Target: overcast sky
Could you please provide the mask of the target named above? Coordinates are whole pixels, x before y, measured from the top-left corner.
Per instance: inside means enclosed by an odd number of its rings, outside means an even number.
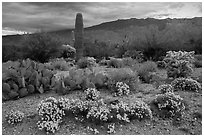
[[[46,3],[45,2],[35,3],[27,2],[29,3],[6,2],[2,2],[2,34],[12,34],[26,32],[34,32],[42,30],[45,31],[73,28],[74,26],[76,13],[81,12],[83,15],[84,22],[84,26],[86,27],[99,24],[103,22],[111,21],[119,19],[138,18],[145,18],[149,17],[156,18],[183,18],[202,17],[202,2],[188,3],[179,3],[171,2],[173,3],[149,2],[144,3],[138,2],[132,3],[125,2],[117,3],[113,2],[109,3],[101,2],[100,3],[96,2],[87,2],[69,3],[71,2],[61,3],[52,2]]]

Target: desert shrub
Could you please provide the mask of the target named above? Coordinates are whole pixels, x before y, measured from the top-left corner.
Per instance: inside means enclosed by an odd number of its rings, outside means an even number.
[[[99,98],[100,94],[100,93],[97,89],[93,88],[89,88],[84,91],[86,95],[86,99],[91,100],[97,100]]]
[[[173,93],[174,89],[171,84],[162,84],[164,85],[160,85],[158,88],[159,91],[163,94],[168,92],[169,93]]]
[[[137,62],[130,57],[127,57],[122,59],[123,65],[124,67],[128,66],[126,67],[131,67]]]
[[[141,63],[142,62],[144,61],[144,56],[142,52],[141,51],[133,50],[128,50],[128,52],[127,50],[123,56],[124,57],[130,57],[137,60],[137,61]]]
[[[176,90],[189,91],[199,92],[200,89],[201,91],[201,87],[200,83],[197,82],[197,81],[190,78],[179,78],[175,79],[175,80],[171,82],[172,87]]]
[[[11,61],[15,61],[19,59],[22,59],[24,54],[19,47],[15,45],[11,45],[5,44],[2,43],[2,62],[5,62],[11,60]]]
[[[9,112],[6,116],[6,120],[8,123],[13,125],[22,121],[25,115],[24,113],[20,111],[15,111],[13,110]]]
[[[151,74],[152,72],[156,72],[157,71],[157,67],[156,63],[151,61],[146,61],[148,62],[141,63],[143,64],[139,67],[137,71],[138,73],[139,78],[143,81],[147,83],[151,82],[150,81]]]
[[[196,54],[198,55],[194,55],[194,58],[198,60],[202,61],[202,54]]]
[[[107,66],[109,64],[109,60],[103,59],[100,61],[99,60],[99,65],[103,66]]]
[[[123,82],[127,84],[130,88],[130,91],[136,91],[138,86],[138,77],[137,72],[133,72],[130,68],[121,68],[119,69],[111,69],[111,70],[107,72],[107,78],[108,76],[107,84],[108,88],[114,90],[112,91],[116,91],[116,83],[119,82]]]
[[[152,100],[151,104],[153,104],[155,106],[159,116],[168,118],[171,117],[178,116],[182,116],[182,113],[185,108],[185,105],[182,98],[178,95],[176,95],[173,93],[168,92],[164,94],[161,94],[157,95],[155,99]]]
[[[162,59],[162,58],[165,54],[166,50],[163,48],[161,48],[162,46],[158,44],[154,45],[152,45],[146,44],[142,50],[143,52],[144,57],[146,60],[150,60],[157,61]]]
[[[62,119],[65,114],[63,110],[59,107],[58,102],[55,98],[51,97],[50,97],[43,100],[42,100],[40,104],[38,106],[37,110],[40,117],[40,121],[38,121],[37,125],[40,130],[44,130],[48,133],[54,133],[59,129],[59,125],[62,121]]]
[[[52,70],[53,70],[68,71],[73,65],[74,67],[74,63],[72,62],[68,62],[63,58],[54,58],[56,59],[49,60],[49,62],[48,63],[44,63],[45,68]]]
[[[196,68],[201,68],[202,66],[202,55],[194,55],[194,59],[195,59],[193,63]]]
[[[65,58],[74,58],[76,53],[76,49],[73,47],[67,44],[68,45],[62,45],[62,57]]]
[[[110,60],[108,64],[108,67],[119,68],[120,68],[124,67],[123,60],[122,58],[118,58],[110,57]]]
[[[163,61],[157,61],[157,67],[162,69],[166,68],[166,63]]]
[[[194,63],[193,63],[196,68],[202,68],[202,61],[200,61],[196,59]]]
[[[194,56],[193,58],[194,52],[195,51],[189,52],[187,52],[183,51],[185,52],[179,51],[178,52],[172,51],[168,51],[165,58],[164,59],[165,63],[166,61],[166,65],[167,73],[168,77],[178,78],[179,77],[186,77],[190,76],[193,71],[192,64],[194,61]]]
[[[55,36],[50,35],[46,33],[40,33],[38,34],[28,35],[28,36],[24,42],[23,43],[24,46],[22,50],[23,50],[25,54],[25,58],[29,58],[36,61],[41,62],[43,63],[48,61],[49,59],[59,57],[61,56],[61,48],[62,42]]]
[[[116,85],[116,89],[115,96],[118,96],[129,95],[130,92],[129,87],[126,83],[121,82],[117,82]]]
[[[95,59],[92,57],[85,57],[83,58],[78,60],[77,64],[79,68],[89,68],[95,66],[96,66],[96,59]]]

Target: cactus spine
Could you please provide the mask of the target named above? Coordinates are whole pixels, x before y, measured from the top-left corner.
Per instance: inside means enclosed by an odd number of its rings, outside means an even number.
[[[77,13],[75,23],[75,28],[74,35],[75,37],[74,46],[76,49],[76,61],[77,61],[81,58],[83,57],[83,37],[84,33],[83,22],[83,18],[81,13]]]

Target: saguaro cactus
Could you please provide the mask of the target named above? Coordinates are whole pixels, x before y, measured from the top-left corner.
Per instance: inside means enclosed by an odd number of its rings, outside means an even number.
[[[83,58],[83,35],[84,31],[83,24],[83,18],[81,13],[77,13],[75,23],[75,28],[74,35],[75,37],[74,46],[76,50],[76,61],[80,59],[82,56]]]

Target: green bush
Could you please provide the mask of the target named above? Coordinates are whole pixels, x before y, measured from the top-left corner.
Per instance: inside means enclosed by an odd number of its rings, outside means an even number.
[[[155,99],[152,100],[151,105],[152,103],[152,109],[155,109],[155,113],[156,111],[158,115],[162,117],[167,118],[177,116],[182,116],[182,112],[184,111],[185,107],[185,105],[182,98],[178,95],[176,95],[173,93],[168,92],[164,94],[161,94],[157,95]],[[154,105],[155,108],[153,108]]]
[[[123,56],[124,57],[130,57],[137,60],[137,61],[141,63],[142,62],[144,61],[144,56],[142,52],[141,51],[133,50],[128,50],[128,52],[127,50]]]
[[[111,69],[108,71],[107,72],[108,79],[107,82],[108,88],[113,90],[114,91],[118,90],[116,88],[116,83],[119,82],[123,82],[127,84],[130,88],[130,91],[136,91],[138,86],[138,81],[139,83],[137,72],[133,72],[130,68],[122,68],[118,69]]]
[[[43,63],[45,64],[45,68],[48,68],[50,70],[54,70],[67,71],[72,67],[74,66],[74,63],[70,62],[68,62],[62,58],[56,58],[52,60],[51,60],[47,63]]]
[[[81,69],[86,68],[90,68],[96,66],[96,59],[95,59],[92,57],[86,57],[79,59],[77,63],[78,68],[83,68]]]
[[[201,87],[200,83],[197,82],[197,81],[190,78],[179,78],[175,79],[175,80],[171,82],[172,87],[176,90],[188,91],[199,92],[200,89],[201,91]]]
[[[130,57],[125,57],[127,58],[122,58],[123,66],[126,67],[131,67],[136,63],[138,62]]]
[[[24,58],[29,58],[36,61],[41,62],[43,63],[48,61],[48,60],[53,58],[60,57],[62,53],[62,48],[61,50],[62,42],[55,36],[53,36],[49,34],[45,33],[40,33],[38,34],[28,35],[24,42],[23,43],[24,47],[23,48],[24,54],[25,52]]]
[[[202,68],[202,60],[195,59],[194,63],[193,63],[196,68]]]
[[[110,57],[110,60],[108,64],[108,67],[119,68],[120,68],[124,67],[123,60],[122,58],[118,58]]]
[[[138,73],[139,78],[146,83],[149,83],[150,82],[151,74],[152,73],[157,71],[157,66],[155,62],[149,61],[145,61],[147,62],[142,63],[140,67],[139,67],[137,71]]]

